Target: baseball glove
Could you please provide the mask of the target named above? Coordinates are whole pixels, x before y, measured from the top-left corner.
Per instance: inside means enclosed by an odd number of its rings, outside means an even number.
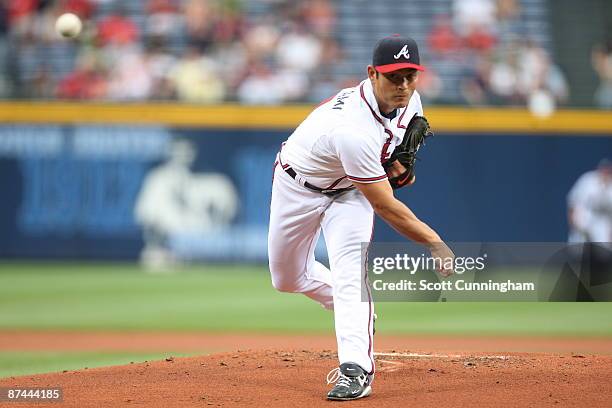
[[[410,184],[414,181],[415,177],[414,173],[415,163],[417,158],[416,154],[419,149],[424,143],[427,137],[434,136],[425,117],[419,116],[415,114],[407,125],[403,140],[395,149],[389,159],[382,164],[389,177],[389,181],[393,189],[397,189]]]

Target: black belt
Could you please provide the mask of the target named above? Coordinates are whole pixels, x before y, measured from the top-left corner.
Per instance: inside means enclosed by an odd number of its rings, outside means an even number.
[[[313,191],[321,193],[327,196],[334,196],[347,191],[355,189],[353,187],[349,187],[338,189],[323,189],[312,184],[306,181],[305,180],[303,186]],[[287,174],[297,181],[297,173],[290,167],[283,168]]]

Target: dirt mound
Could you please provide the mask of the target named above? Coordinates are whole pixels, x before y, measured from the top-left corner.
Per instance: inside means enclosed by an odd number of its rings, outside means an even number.
[[[64,396],[62,407],[136,406],[157,407],[256,406],[275,407],[300,406],[313,407],[334,404],[325,400],[325,394],[329,388],[325,383],[326,373],[337,365],[336,354],[329,350],[278,350],[242,351],[189,358],[174,358],[122,366],[0,379],[0,387],[63,387]],[[389,350],[377,354],[377,372],[372,396],[350,403],[351,407],[401,407],[514,406],[546,406],[607,407],[612,396],[612,356],[505,353],[448,353],[431,354]]]

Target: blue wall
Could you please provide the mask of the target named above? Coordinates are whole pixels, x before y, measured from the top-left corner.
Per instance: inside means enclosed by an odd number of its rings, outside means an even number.
[[[248,232],[254,241],[265,239],[272,164],[280,143],[289,135],[289,131],[195,129],[169,129],[160,127],[94,126],[0,126],[0,257],[135,259],[143,245],[142,231],[133,218],[133,205],[147,172],[162,162],[172,139],[181,138],[192,140],[199,151],[193,170],[198,173],[221,172],[230,177],[240,197],[239,211],[226,236],[229,242]],[[399,197],[448,241],[565,241],[567,232],[565,195],[577,178],[584,172],[594,168],[601,157],[612,156],[612,137],[574,135],[475,135],[439,133],[421,149],[417,170],[417,183],[399,193]],[[402,239],[383,222],[378,221],[374,238],[379,241],[397,241]],[[251,255],[232,254],[232,260],[265,260],[260,246],[253,244],[247,249]],[[260,256],[252,257],[253,250]]]
[[[444,134],[435,136],[420,152],[421,160],[417,165],[417,181],[410,190],[402,191],[399,197],[406,203],[424,220],[437,229],[447,241],[563,241],[567,238],[566,196],[572,185],[581,174],[594,168],[602,157],[612,157],[612,138],[607,137],[536,135],[490,135]],[[386,238],[392,231],[380,222],[377,226],[377,237]]]

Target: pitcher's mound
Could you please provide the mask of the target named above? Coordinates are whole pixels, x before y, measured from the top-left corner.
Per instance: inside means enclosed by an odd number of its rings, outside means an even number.
[[[249,350],[190,358],[168,358],[164,360],[120,366],[4,379],[0,380],[0,387],[63,387],[64,397],[61,407],[137,406],[148,407],[205,407],[209,406],[280,407],[304,407],[329,406],[340,403],[325,401],[325,394],[331,388],[325,384],[326,373],[337,366],[336,353],[326,350],[274,350],[253,352]],[[612,356],[531,354],[519,353],[498,354],[460,353],[427,354],[396,350],[377,353],[377,371],[372,396],[349,403],[350,407],[400,407],[541,406],[607,407],[612,397]]]

